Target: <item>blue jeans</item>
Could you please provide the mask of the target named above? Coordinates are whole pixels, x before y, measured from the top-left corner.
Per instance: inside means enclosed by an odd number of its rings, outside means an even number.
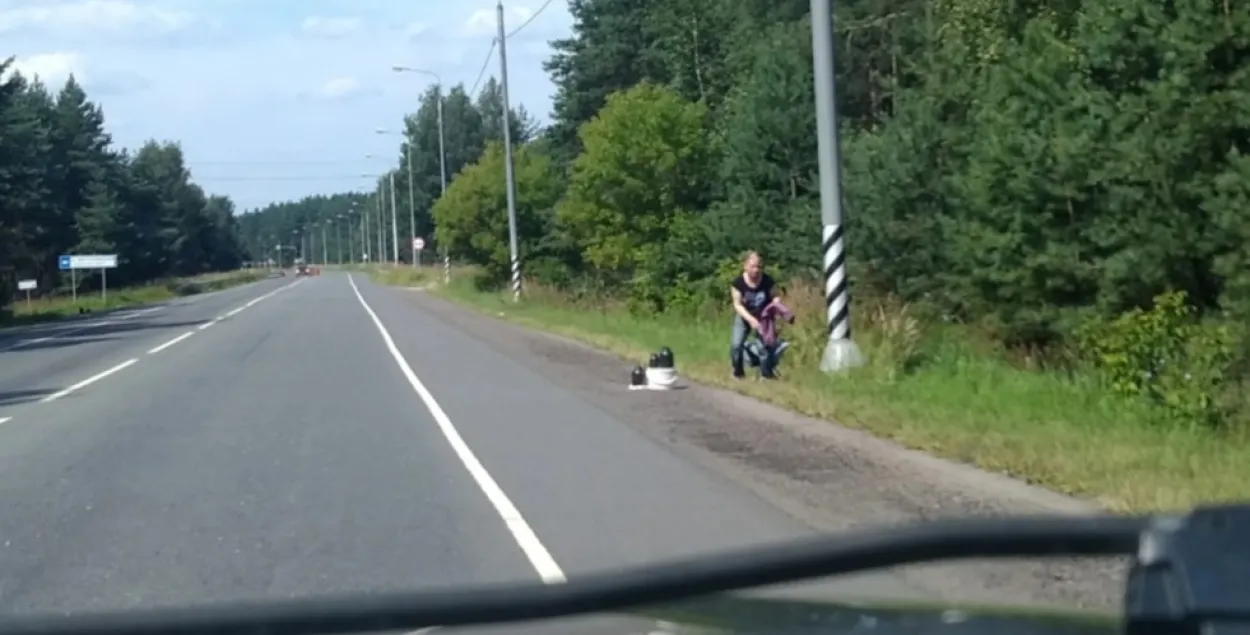
[[[764,347],[761,341],[748,343],[752,330],[741,316],[735,313],[733,319],[731,338],[731,360],[734,377],[745,377],[745,366],[749,358],[752,366],[758,365],[761,370],[761,375],[766,378],[772,378],[775,374],[775,370],[778,359],[778,347]]]

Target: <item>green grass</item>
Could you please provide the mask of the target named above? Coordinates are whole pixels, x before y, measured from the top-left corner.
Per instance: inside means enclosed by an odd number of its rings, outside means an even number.
[[[80,293],[76,300],[67,295],[32,299],[29,305],[21,295],[13,300],[12,314],[7,317],[0,315],[0,326],[22,325],[56,320],[78,315],[81,309],[95,312],[163,301],[176,297],[215,291],[260,280],[267,276],[265,270],[242,270],[238,271],[207,274],[188,278],[157,281],[147,285],[107,290],[107,298],[103,297],[98,290]]]
[[[857,310],[857,340],[871,361],[866,367],[832,377],[817,371],[823,344],[823,314],[817,289],[792,289],[789,297],[803,319],[786,334],[795,344],[783,366],[784,380],[776,383],[734,382],[729,378],[727,314],[710,319],[660,316],[643,320],[616,306],[577,304],[550,290],[530,285],[524,302],[515,305],[508,295],[476,291],[467,274],[457,273],[452,286],[432,285],[434,291],[465,306],[531,327],[555,332],[640,362],[663,345],[673,348],[682,375],[706,384],[724,387],[813,416],[863,430],[916,449],[1009,475],[1062,492],[1088,498],[1110,509],[1143,511],[1179,509],[1197,503],[1244,498],[1250,491],[1250,445],[1244,429],[1222,433],[1161,426],[1146,405],[1106,394],[1092,380],[1024,369],[1000,355],[987,354],[957,330],[926,327],[907,315],[906,308],[883,303]],[[435,271],[373,271],[380,283],[413,286],[441,282]],[[901,359],[915,360],[920,351],[926,354],[918,368],[903,373]],[[623,382],[629,369],[622,364]]]

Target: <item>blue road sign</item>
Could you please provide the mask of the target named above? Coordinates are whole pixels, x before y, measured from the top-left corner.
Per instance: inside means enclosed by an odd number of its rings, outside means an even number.
[[[60,270],[71,270],[71,255],[60,255],[58,259],[58,265]]]

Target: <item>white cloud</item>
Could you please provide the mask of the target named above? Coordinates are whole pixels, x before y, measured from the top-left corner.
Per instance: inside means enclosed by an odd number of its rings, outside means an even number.
[[[336,18],[332,17],[310,16],[303,21],[302,30],[307,34],[324,37],[335,38],[343,37],[356,31],[361,27],[362,21],[358,18],[342,17]]]
[[[435,79],[418,74],[392,72],[397,63],[437,72],[447,85],[473,85],[496,32],[494,0],[415,7],[379,0],[305,0],[298,4],[266,0],[0,0],[0,27],[21,29],[0,34],[0,39],[25,72],[36,72],[51,86],[72,72],[83,84],[90,99],[104,108],[108,129],[120,146],[134,148],[148,138],[181,140],[197,180],[209,190],[232,195],[243,209],[313,193],[373,187],[373,181],[359,175],[383,170],[385,162],[364,160],[366,153],[397,157],[396,139],[372,133],[376,128],[397,128]],[[543,117],[549,111],[552,86],[541,65],[548,55],[545,40],[565,35],[570,20],[564,2],[554,2],[516,37],[508,41],[512,101]],[[135,12],[118,11],[97,23],[66,18],[63,7],[84,7],[93,6],[134,6]],[[359,26],[339,37],[312,37],[299,29],[310,15],[309,30],[321,34],[345,31],[358,16]],[[513,8],[508,11],[508,30],[521,26],[531,13]],[[478,24],[479,36],[465,37],[466,19]],[[487,76],[497,74],[497,55],[487,69]],[[162,13],[184,17],[160,22]],[[183,24],[176,33],[156,33]],[[515,0],[536,8],[535,0]]]
[[[33,55],[16,59],[13,64],[12,69],[29,78],[36,77],[46,85],[54,90],[60,87],[70,74],[74,74],[77,79],[83,79],[83,60],[79,54],[72,52],[54,52]]]
[[[32,31],[75,33],[92,32],[141,32],[166,34],[184,29],[195,22],[195,16],[189,12],[165,9],[121,0],[80,0],[54,3],[44,2],[36,5],[0,10],[0,33],[22,32],[23,36]]]
[[[364,88],[357,79],[350,77],[340,77],[328,80],[324,83],[315,91],[315,95],[322,99],[332,100],[339,99],[361,92]]]

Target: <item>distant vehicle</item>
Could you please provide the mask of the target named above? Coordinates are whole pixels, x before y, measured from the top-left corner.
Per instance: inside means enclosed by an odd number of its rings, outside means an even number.
[[[297,265],[296,276],[309,276],[309,269],[306,263],[301,263]]]

